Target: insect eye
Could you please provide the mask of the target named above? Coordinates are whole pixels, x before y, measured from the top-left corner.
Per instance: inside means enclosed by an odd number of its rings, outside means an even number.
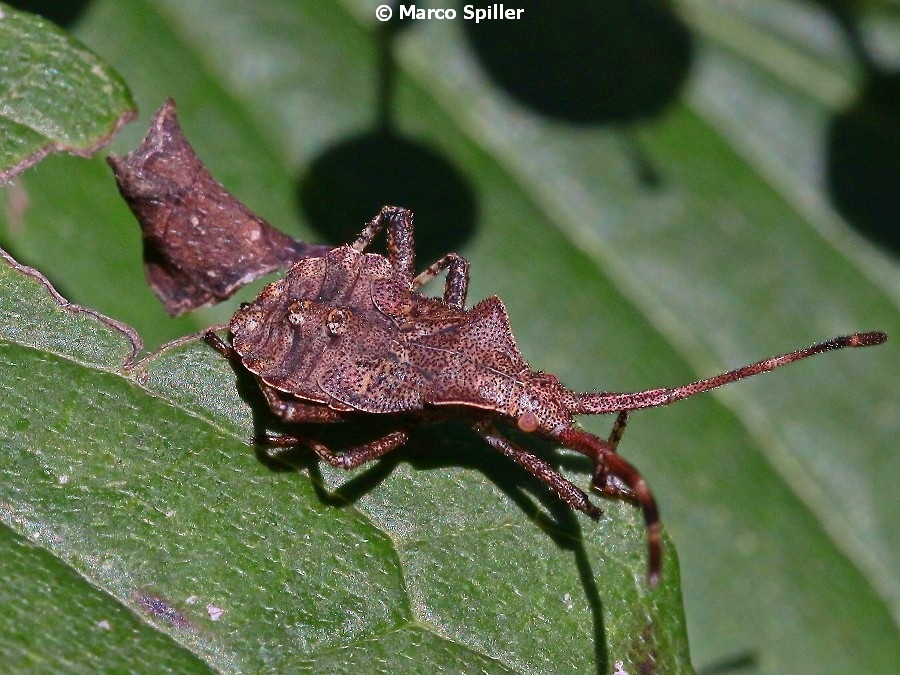
[[[243,302],[241,303],[240,304],[240,309],[244,310],[245,309],[249,308],[251,305],[251,303],[247,302]]]

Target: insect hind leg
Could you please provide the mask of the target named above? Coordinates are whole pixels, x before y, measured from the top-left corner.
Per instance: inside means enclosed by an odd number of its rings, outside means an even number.
[[[586,493],[560,474],[547,463],[532,454],[521,449],[489,428],[483,429],[479,427],[478,431],[491,446],[514,461],[546,485],[566,504],[571,508],[583,512],[594,520],[602,516],[602,511],[592,503]]]
[[[629,412],[627,411],[623,411],[618,414],[607,441],[610,450],[616,452],[619,444],[624,434],[628,422]]]
[[[641,503],[634,491],[625,485],[618,477],[614,475],[608,463],[595,458],[595,467],[592,488],[605,496],[613,498],[621,498],[636,503]],[[618,445],[624,435],[629,415],[628,411],[623,411],[618,414],[606,443],[608,451],[612,454],[617,452]]]
[[[637,503],[643,512],[647,534],[648,556],[648,584],[654,587],[658,582],[660,574],[662,557],[662,536],[657,505],[650,489],[638,470],[623,458],[606,442],[590,433],[570,426],[558,433],[556,438],[564,445],[591,458],[594,463],[594,477],[592,483],[592,488],[609,497],[624,498]],[[616,432],[615,426],[611,437],[615,438]],[[619,438],[625,427],[621,425]]]

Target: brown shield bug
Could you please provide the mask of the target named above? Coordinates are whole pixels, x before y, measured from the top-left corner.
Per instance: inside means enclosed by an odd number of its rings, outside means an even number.
[[[661,531],[655,499],[639,471],[616,452],[630,411],[669,403],[833,349],[878,345],[888,338],[883,332],[866,332],[840,337],[683,386],[626,393],[569,391],[552,375],[531,369],[517,349],[502,300],[493,296],[466,310],[468,262],[451,252],[417,275],[414,270],[413,215],[408,209],[388,206],[371,220],[352,244],[336,247],[323,255],[298,259],[281,280],[267,285],[254,302],[243,305],[230,322],[231,345],[210,331],[204,337],[215,349],[254,375],[272,412],[288,423],[332,423],[363,415],[392,416],[397,425],[387,435],[337,453],[315,440],[293,435],[268,435],[259,441],[275,446],[306,445],[331,466],[349,469],[383,456],[405,443],[412,425],[451,416],[466,418],[487,443],[541,480],[567,505],[596,519],[601,513],[585,493],[546,462],[507,439],[501,430],[512,426],[588,456],[593,463],[592,488],[604,495],[632,500],[641,506],[647,527],[650,585],[657,583],[661,565]],[[576,415],[618,414],[611,434],[606,441],[576,426]],[[442,300],[420,294],[420,288],[446,269],[446,281]],[[383,228],[387,237],[388,256],[364,252]]]

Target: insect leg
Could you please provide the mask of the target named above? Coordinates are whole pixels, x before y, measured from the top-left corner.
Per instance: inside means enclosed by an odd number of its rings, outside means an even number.
[[[320,459],[337,468],[352,469],[362,464],[379,458],[404,444],[409,436],[405,431],[398,430],[390,433],[379,439],[335,453],[325,445],[312,439],[287,434],[281,435],[267,434],[255,440],[257,444],[272,447],[282,448],[304,445],[313,450]]]
[[[537,457],[519,448],[489,428],[485,429],[477,428],[484,439],[494,448],[517,463],[544,483],[565,503],[573,509],[583,512],[592,518],[599,518],[602,512],[598,507],[591,503],[586,493],[561,475],[548,464]]]
[[[280,392],[269,386],[261,384],[260,389],[269,407],[281,420],[291,423],[332,423],[344,420],[340,413],[322,405],[307,403],[286,398]],[[253,444],[269,447],[282,448],[308,444],[307,439],[289,434],[273,434],[268,432],[253,438]]]
[[[203,334],[204,341],[217,351],[225,358],[231,361],[235,361],[239,362],[239,357],[232,346],[223,340],[212,330],[209,330]]]
[[[384,206],[377,216],[368,222],[361,233],[352,246],[356,250],[361,252],[368,246],[379,232],[386,227],[388,256],[392,266],[407,280],[412,280],[414,273],[414,254],[413,215],[412,211],[401,207],[391,206]]]
[[[613,427],[607,440],[607,443],[611,450],[616,451],[619,443],[626,429],[629,415],[629,411],[623,411],[618,414]]]
[[[270,409],[277,415],[280,420],[291,423],[323,423],[344,421],[340,412],[331,409],[324,405],[309,403],[287,398],[279,391],[262,383],[260,389]]]
[[[412,290],[416,291],[434,278],[443,270],[447,268],[447,275],[443,298],[446,303],[459,309],[464,309],[467,294],[469,277],[468,272],[469,263],[466,259],[455,253],[448,253],[414,278],[412,282]]]
[[[616,476],[612,474],[607,463],[595,461],[595,469],[592,484],[592,488],[609,497],[626,499],[633,502],[639,502],[634,492],[622,483]],[[609,450],[615,453],[627,426],[629,411],[623,411],[618,414],[613,427],[606,442]]]
[[[334,467],[349,470],[381,457],[401,446],[407,441],[408,435],[405,431],[396,430],[376,440],[351,448],[344,450],[337,454],[319,442],[311,440],[304,441],[316,454],[319,458],[327,462]]]
[[[606,442],[590,433],[570,426],[553,436],[564,445],[593,459],[595,465],[592,487],[605,495],[613,497],[623,497],[636,502],[642,509],[647,530],[648,556],[648,583],[652,586],[656,585],[660,575],[662,551],[662,540],[658,509],[651,490],[638,470],[623,458]]]

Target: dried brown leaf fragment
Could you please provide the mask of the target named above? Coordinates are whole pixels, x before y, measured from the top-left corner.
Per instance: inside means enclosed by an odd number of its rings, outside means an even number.
[[[174,100],[168,99],[153,118],[147,135],[139,147],[124,157],[110,156],[108,161],[114,172],[120,191],[141,225],[144,248],[145,270],[148,282],[172,316],[222,301],[246,284],[274,270],[286,268],[301,258],[323,254],[331,247],[300,242],[275,229],[240,202],[210,175],[184,136],[177,119]]]

